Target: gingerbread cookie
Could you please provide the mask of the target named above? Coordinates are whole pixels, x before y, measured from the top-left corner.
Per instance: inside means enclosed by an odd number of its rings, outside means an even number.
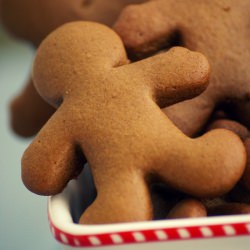
[[[239,137],[227,130],[213,130],[198,139],[190,139],[174,126],[160,108],[194,96],[202,92],[208,84],[209,66],[205,57],[199,53],[190,51],[184,48],[174,48],[167,52],[136,63],[129,64],[122,42],[117,34],[107,27],[100,24],[87,22],[77,22],[62,26],[46,38],[37,52],[33,70],[34,82],[41,96],[58,109],[42,129],[25,152],[22,159],[22,179],[27,188],[36,193],[44,195],[56,194],[64,188],[69,180],[78,174],[84,163],[83,153],[90,166],[98,196],[84,213],[79,222],[90,224],[145,220],[152,219],[152,209],[148,185],[152,176],[156,176],[175,189],[197,196],[217,196],[230,190],[240,178],[244,170],[246,158],[244,147]]]
[[[204,1],[194,0],[179,1],[173,0],[153,0],[140,5],[129,6],[124,9],[114,27],[121,37],[130,53],[145,56],[170,47],[174,44],[180,44],[192,50],[202,52],[208,59],[211,64],[212,72],[209,86],[204,93],[193,99],[171,106],[164,111],[169,117],[182,131],[191,136],[196,135],[206,123],[210,115],[217,105],[229,101],[243,103],[250,99],[250,72],[249,68],[250,54],[250,46],[249,42],[250,38],[249,27],[250,19],[249,15],[250,1],[246,0],[239,1],[235,0]]]
[[[174,206],[168,214],[167,218],[171,219],[182,218],[187,218],[202,217],[206,217],[207,215],[206,207],[203,204],[203,203],[196,199],[190,198],[188,198],[181,201]]]
[[[115,22],[120,12],[126,5],[130,4],[143,2],[143,0],[97,0],[93,1],[89,0],[73,0],[75,1],[64,0],[2,0],[3,8],[4,9],[3,20],[5,27],[14,35],[19,38],[23,39],[32,43],[33,45],[38,46],[40,43],[48,34],[61,25],[68,22],[82,20],[96,21],[110,26]]]
[[[4,13],[3,14],[3,21],[4,25],[9,32],[15,36],[31,43],[36,47],[37,47],[44,38],[53,30],[63,24],[71,21],[80,20],[90,20],[100,22],[109,25],[113,24],[123,7],[128,4],[144,2],[146,0],[94,0],[96,1],[83,0],[2,0]],[[10,106],[11,116],[11,127],[17,134],[26,137],[31,136],[37,133],[55,110],[40,98],[33,86],[33,83],[30,79],[20,94],[14,98]]]
[[[243,141],[250,137],[250,135],[249,131],[245,126],[238,122],[233,120],[227,119],[217,119],[215,120],[209,124],[206,130],[209,131],[213,129],[224,128],[222,129],[227,129],[233,132],[239,136],[242,140]]]

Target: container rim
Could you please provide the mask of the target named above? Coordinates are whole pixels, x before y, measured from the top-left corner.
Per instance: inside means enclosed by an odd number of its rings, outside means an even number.
[[[99,225],[82,225],[74,223],[70,209],[70,193],[67,189],[62,193],[48,198],[48,218],[51,231],[54,236],[60,243],[76,247],[83,247],[115,245],[119,244],[120,245],[134,243],[141,243],[162,241],[195,239],[223,237],[245,236],[250,235],[250,215],[241,215],[219,216],[200,218],[175,219],[167,220],[161,220],[141,222],[122,223]]]

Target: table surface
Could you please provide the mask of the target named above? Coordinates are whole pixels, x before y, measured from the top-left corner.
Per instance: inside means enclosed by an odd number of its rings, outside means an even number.
[[[23,139],[15,135],[11,130],[9,126],[9,102],[23,87],[31,67],[34,53],[33,49],[28,45],[15,40],[5,33],[0,26],[0,188],[0,250],[46,250],[58,250],[60,248],[50,232],[47,217],[47,197],[38,196],[28,191],[24,186],[21,180],[21,156],[31,140]]]

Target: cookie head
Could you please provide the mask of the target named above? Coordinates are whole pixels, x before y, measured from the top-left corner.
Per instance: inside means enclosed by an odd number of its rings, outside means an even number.
[[[54,106],[58,107],[62,101],[72,95],[83,95],[80,93],[87,91],[88,87],[82,82],[76,85],[78,79],[88,75],[91,72],[95,72],[97,68],[108,68],[127,63],[127,59],[125,57],[125,51],[122,44],[118,38],[118,36],[105,36],[105,29],[93,34],[92,39],[88,39],[88,37],[92,27],[88,26],[84,29],[86,33],[80,32],[78,25],[70,27],[67,34],[64,29],[60,29],[56,32],[62,41],[60,44],[58,41],[58,37],[50,36],[46,44],[48,49],[43,50],[41,54],[39,49],[35,60],[43,63],[36,64],[33,74],[40,80],[35,82],[36,89],[44,98]],[[86,78],[86,81],[89,85],[92,79],[90,78]],[[98,71],[96,73],[101,75],[103,71]],[[69,53],[63,53],[66,49]],[[77,100],[80,97],[73,97]],[[102,41],[100,43],[100,37],[102,37]],[[75,40],[76,35],[79,39]],[[50,49],[54,47],[56,48],[54,50]],[[53,63],[54,67],[50,67]],[[90,51],[89,48],[93,48]]]

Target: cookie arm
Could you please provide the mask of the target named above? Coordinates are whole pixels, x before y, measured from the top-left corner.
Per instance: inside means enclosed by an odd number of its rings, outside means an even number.
[[[131,80],[145,89],[145,84],[149,87],[151,94],[156,102],[160,107],[165,107],[169,105],[195,96],[204,91],[208,83],[210,72],[210,68],[206,59],[202,54],[195,52],[191,52],[190,50],[180,47],[175,47],[166,52],[123,67],[122,68],[126,73],[127,76],[133,76]]]
[[[22,179],[26,187],[33,192],[42,195],[52,195],[61,192],[68,182],[71,179],[77,176],[80,172],[85,162],[83,155],[77,150],[77,146],[73,144],[73,140],[70,134],[70,126],[67,125],[67,121],[68,114],[65,114],[63,104],[46,124],[38,134],[35,139],[25,151],[22,158]]]
[[[98,194],[94,202],[85,210],[80,219],[79,224],[102,224],[124,222],[139,221],[152,220],[153,214],[149,191],[148,192],[147,184],[140,174],[142,173],[136,169],[123,169],[123,171],[115,171],[118,173],[113,173],[107,167],[105,176],[98,171],[96,173],[95,178],[95,182]],[[99,182],[100,178],[102,180],[106,179],[106,181]]]

